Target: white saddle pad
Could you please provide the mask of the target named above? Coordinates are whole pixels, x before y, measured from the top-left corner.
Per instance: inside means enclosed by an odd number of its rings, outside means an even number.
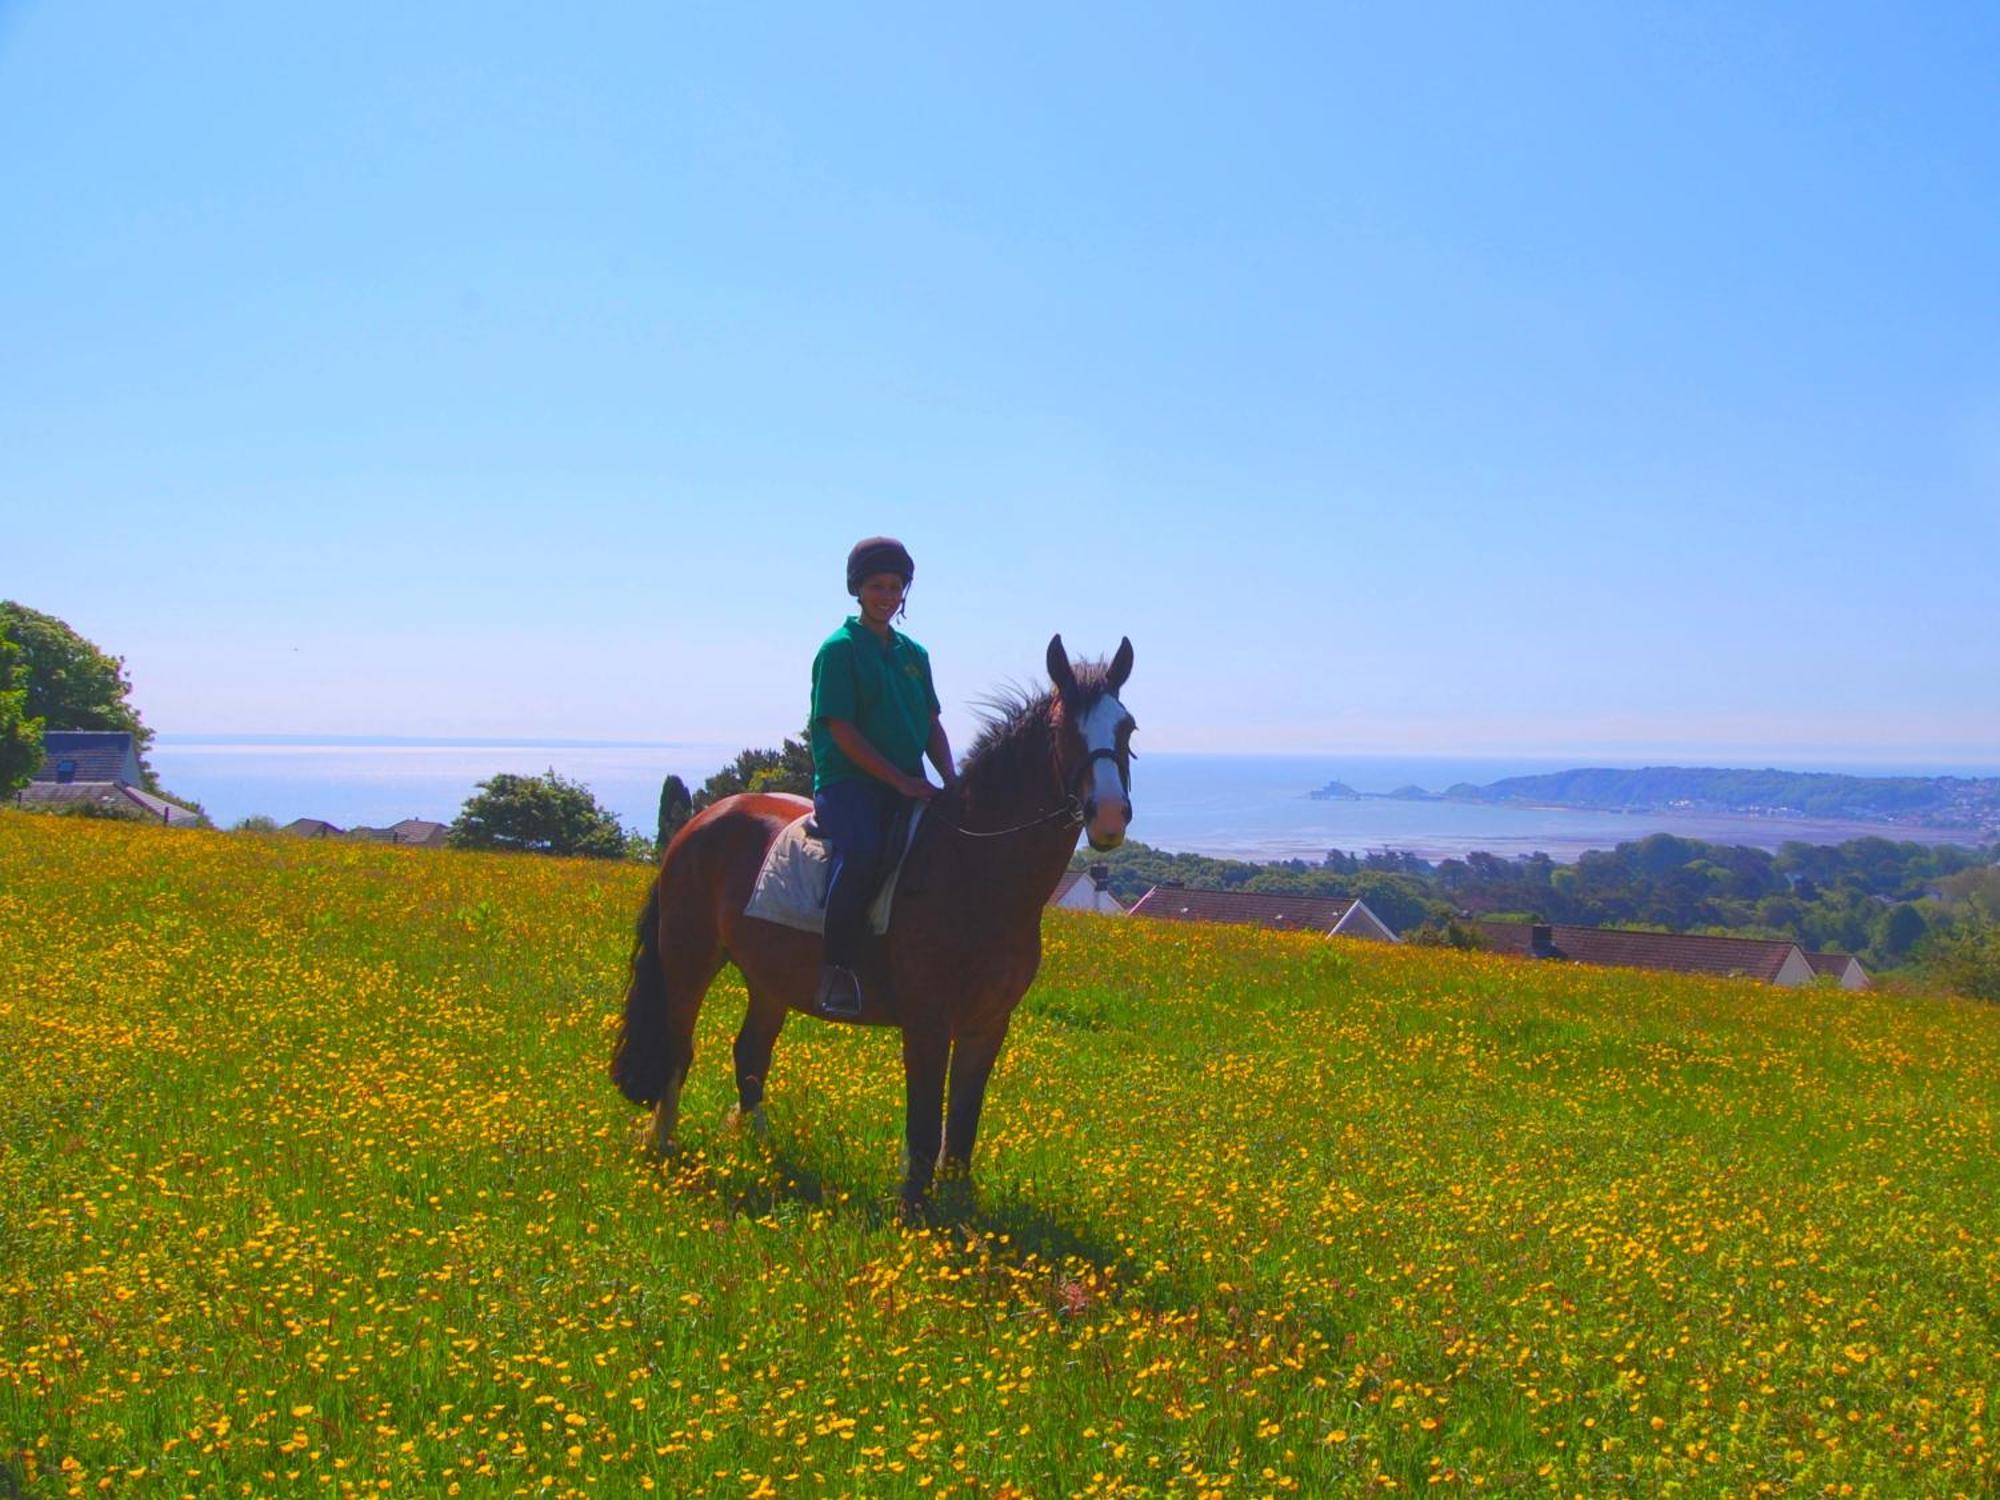
[[[788,825],[771,845],[743,913],[747,915],[808,932],[824,933],[826,895],[830,876],[829,850],[823,841],[806,836],[805,827],[811,815],[806,813]],[[897,853],[896,863],[869,909],[872,930],[879,935],[888,931],[893,898],[902,865],[922,819],[924,808],[919,803],[909,820],[907,835]]]

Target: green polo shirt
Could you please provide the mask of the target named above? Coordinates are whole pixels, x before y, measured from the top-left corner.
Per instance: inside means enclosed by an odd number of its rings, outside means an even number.
[[[939,711],[926,650],[907,636],[892,629],[887,644],[878,640],[856,616],[851,616],[821,644],[813,664],[810,738],[814,764],[814,791],[840,781],[869,775],[842,752],[826,725],[829,718],[850,721],[884,758],[908,775],[920,774],[932,724]]]

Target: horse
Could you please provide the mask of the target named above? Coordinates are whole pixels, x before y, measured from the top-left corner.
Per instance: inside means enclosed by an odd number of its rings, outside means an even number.
[[[930,800],[898,877],[890,924],[860,970],[865,1002],[857,1024],[900,1027],[906,1091],[904,1212],[920,1214],[935,1179],[970,1181],[972,1155],[987,1084],[1012,1016],[1039,968],[1041,911],[1074,853],[1080,831],[1100,853],[1118,847],[1131,820],[1130,737],[1137,725],[1118,699],[1133,664],[1132,643],[1123,638],[1110,664],[1070,662],[1058,633],[1048,644],[1046,663],[1053,690],[1008,693],[990,701],[991,715],[962,761],[959,781]],[[700,1006],[722,964],[734,962],[748,990],[748,1009],[733,1047],[739,1117],[759,1130],[774,1044],[791,1010],[824,1019],[812,1003],[821,961],[821,936],[744,914],[769,847],[785,827],[812,810],[808,798],[751,792],[718,800],[691,820],[671,839],[638,921],[624,1012],[609,1070],[627,1100],[653,1109],[649,1145],[659,1158],[672,1154]]]

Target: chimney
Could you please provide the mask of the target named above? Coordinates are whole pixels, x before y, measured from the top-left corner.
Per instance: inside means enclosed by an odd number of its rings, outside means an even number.
[[[1550,924],[1538,923],[1531,926],[1530,956],[1536,958],[1556,958],[1561,956],[1553,942],[1552,926]]]
[[[1089,867],[1089,876],[1095,889],[1099,891],[1105,891],[1109,889],[1110,873],[1108,864],[1099,863]]]

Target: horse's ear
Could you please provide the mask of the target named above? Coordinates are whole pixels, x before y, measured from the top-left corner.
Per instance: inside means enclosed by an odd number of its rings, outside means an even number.
[[[1133,649],[1128,637],[1122,639],[1107,672],[1107,681],[1110,691],[1115,695],[1122,687],[1129,677],[1133,663]]]
[[[1047,669],[1052,682],[1065,701],[1073,700],[1077,694],[1078,689],[1072,666],[1059,633],[1052,637],[1047,650]]]

